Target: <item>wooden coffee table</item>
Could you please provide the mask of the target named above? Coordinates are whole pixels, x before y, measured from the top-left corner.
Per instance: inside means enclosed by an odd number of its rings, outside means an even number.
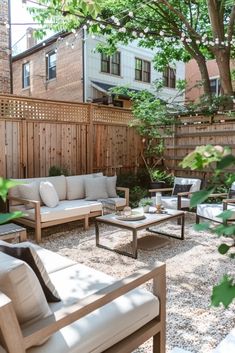
[[[164,235],[169,237],[184,240],[184,211],[173,210],[167,209],[166,213],[160,214],[152,213],[154,214],[145,214],[146,218],[138,221],[134,221],[118,220],[116,214],[110,214],[102,216],[96,217],[95,223],[96,241],[96,246],[116,252],[136,259],[138,254],[137,239],[137,232],[141,230],[146,229],[152,233]],[[107,246],[100,243],[100,239],[99,224],[101,223],[106,224],[112,226],[132,231],[133,240],[132,243],[132,253],[130,253],[116,249],[113,249]],[[180,219],[181,229],[180,236],[170,234],[157,231],[150,228],[152,227],[169,221],[175,219]]]

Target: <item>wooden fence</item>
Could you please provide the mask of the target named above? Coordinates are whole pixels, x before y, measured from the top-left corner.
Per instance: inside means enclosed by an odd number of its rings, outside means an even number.
[[[108,174],[121,170],[135,173],[142,162],[141,158],[142,144],[141,139],[133,128],[128,127],[132,116],[130,110],[89,104],[64,102],[27,98],[11,95],[0,95],[0,175],[13,178],[44,176],[48,175],[49,168],[54,165],[66,168],[70,174],[81,174],[96,171],[103,171]],[[208,172],[207,169],[201,173],[184,170],[179,166],[179,162],[198,145],[210,144],[215,145],[230,145],[235,154],[235,120],[224,115],[208,116],[203,116],[181,117],[177,118],[176,124],[172,128],[172,136],[165,137],[165,167],[174,171],[176,175],[205,177]]]
[[[128,124],[132,116],[130,110],[88,104],[63,102],[26,98],[10,95],[0,95],[0,175],[13,178],[44,176],[48,175],[49,168],[54,165],[66,168],[70,174],[81,174],[101,170],[107,173],[112,173],[115,169],[122,168],[123,170],[136,171],[139,162],[141,150],[141,140],[133,128],[129,128]]]

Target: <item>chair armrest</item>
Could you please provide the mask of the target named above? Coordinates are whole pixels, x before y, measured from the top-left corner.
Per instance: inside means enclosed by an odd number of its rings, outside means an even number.
[[[222,202],[227,204],[230,203],[235,203],[235,199],[225,199],[223,200],[222,201]]]
[[[164,192],[171,191],[174,189],[172,188],[163,188],[161,189],[149,189],[148,191],[151,193],[158,192],[162,192],[160,193]]]
[[[124,192],[124,196],[126,200],[126,206],[129,206],[129,188],[125,187],[116,187],[117,192],[118,191],[122,191]]]
[[[228,193],[214,193],[216,194],[211,194],[207,197],[210,198],[223,197],[227,197],[228,195]]]
[[[77,320],[78,320],[101,307],[109,303],[115,299],[138,287],[149,280],[153,279],[153,294],[159,297],[160,305],[160,321],[165,321],[166,282],[166,273],[165,264],[161,263],[156,263],[154,267],[146,267],[138,270],[138,272],[133,274],[106,287],[87,297],[80,300],[77,303],[58,310],[49,317],[38,321],[29,326],[28,328],[23,330],[24,341],[26,349],[36,344],[36,343]]]
[[[192,195],[194,192],[189,192],[191,191],[187,192],[181,192],[174,196],[179,196],[180,197]]]

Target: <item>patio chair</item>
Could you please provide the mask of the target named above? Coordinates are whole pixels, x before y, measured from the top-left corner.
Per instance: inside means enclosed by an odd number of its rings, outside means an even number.
[[[148,190],[151,194],[152,199],[155,205],[156,201],[155,193],[160,192],[161,194],[167,192],[172,192],[171,195],[167,196],[162,196],[161,198],[162,204],[165,208],[182,210],[180,209],[189,209],[190,207],[190,196],[193,192],[198,191],[200,190],[202,182],[201,179],[191,178],[175,177],[174,182],[173,188],[153,189]]]
[[[234,211],[234,213],[231,217],[227,222],[233,222],[235,221],[235,183],[233,183],[229,192],[230,193],[222,193],[212,194],[208,197],[211,198],[222,198],[222,201],[219,203],[204,203],[197,205],[196,218],[196,224],[200,223],[200,218],[207,220],[219,223],[227,223],[223,222],[222,218],[218,217],[219,214],[226,210],[229,210]]]

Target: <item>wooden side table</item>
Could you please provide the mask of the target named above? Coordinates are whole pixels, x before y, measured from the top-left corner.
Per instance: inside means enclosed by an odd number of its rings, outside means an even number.
[[[20,243],[27,240],[27,236],[26,229],[20,226],[13,223],[9,223],[9,224],[0,225],[0,240],[13,241],[11,240],[18,239]]]

